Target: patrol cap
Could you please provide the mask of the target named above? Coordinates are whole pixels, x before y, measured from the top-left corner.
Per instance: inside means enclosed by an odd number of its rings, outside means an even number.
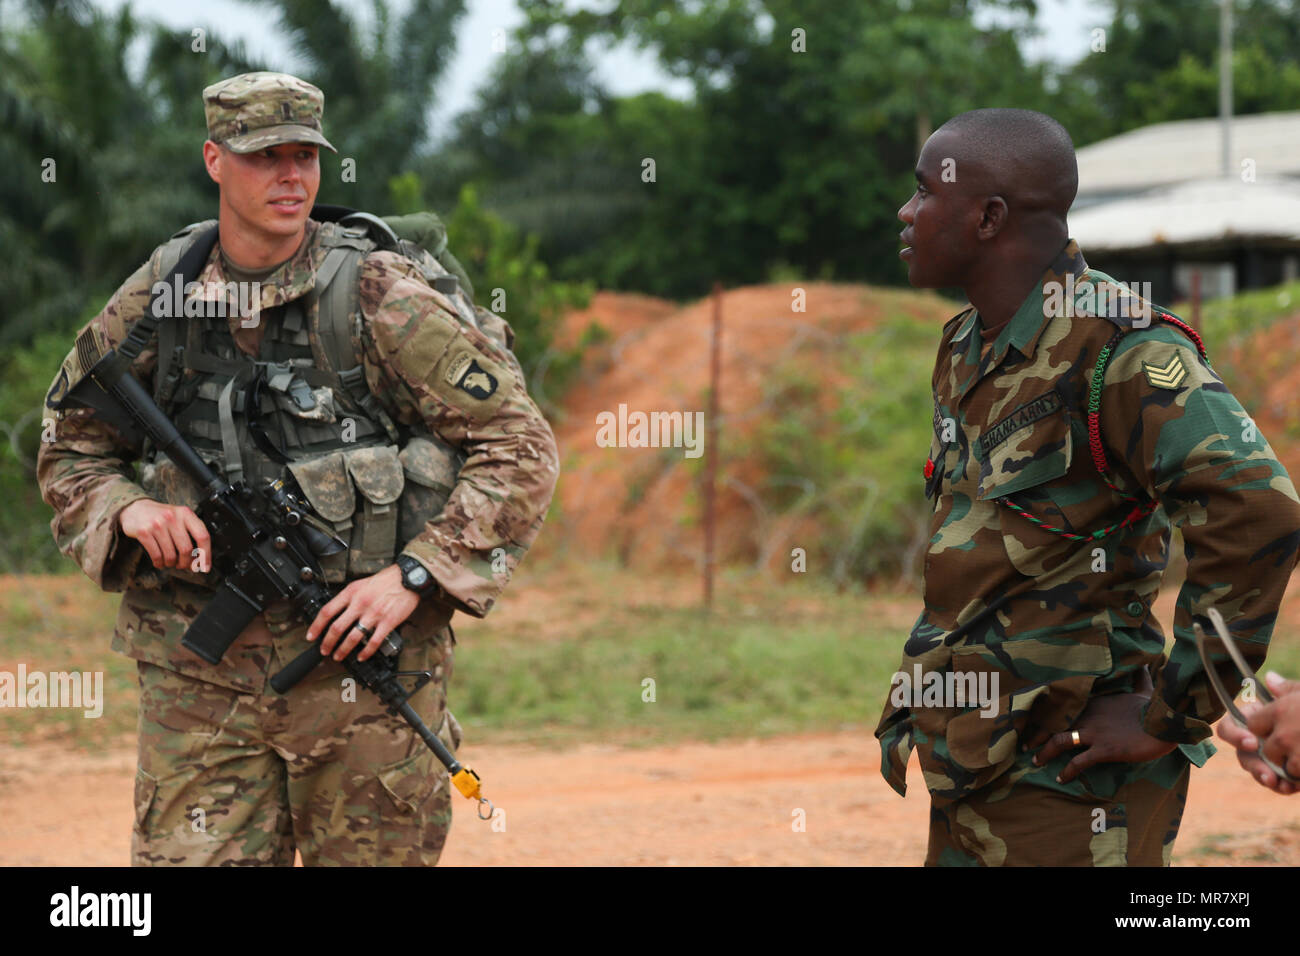
[[[230,77],[205,88],[203,94],[209,139],[237,153],[248,153],[285,143],[311,143],[338,152],[322,135],[323,95],[319,88],[289,74],[260,71]]]

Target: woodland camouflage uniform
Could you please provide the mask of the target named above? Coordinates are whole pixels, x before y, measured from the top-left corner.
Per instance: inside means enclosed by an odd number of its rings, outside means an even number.
[[[1203,355],[1195,332],[1088,266],[1071,240],[993,343],[984,351],[977,312],[969,308],[945,324],[934,373],[934,435],[926,478],[934,509],[925,568],[924,607],[905,646],[900,673],[956,674],[962,683],[997,677],[996,714],[968,700],[968,706],[914,706],[914,699],[890,698],[876,732],[882,746],[882,774],[901,795],[910,752],[915,747],[932,801],[929,865],[1167,864],[1185,801],[1189,763],[1201,766],[1212,753],[1211,724],[1224,713],[1199,662],[1191,624],[1217,606],[1253,668],[1261,664],[1300,541],[1300,501],[1282,464]],[[1093,696],[1140,690],[1148,670],[1155,688],[1142,720],[1147,733],[1180,746],[1153,763],[1100,763],[1065,785],[1055,782],[1074,750],[1037,769],[1020,745],[1037,731],[1067,732]],[[1188,560],[1170,647],[1151,610],[1168,560],[1171,525],[1180,527]],[[1213,657],[1230,690],[1242,682],[1216,640]],[[1098,447],[1089,430],[1089,410],[1096,412]],[[1101,357],[1102,379],[1090,393]]]
[[[138,864],[292,864],[295,846],[310,864],[433,864],[441,852],[451,818],[447,773],[405,722],[386,713],[373,693],[344,691],[342,666],[330,659],[282,698],[271,690],[267,680],[305,648],[305,626],[289,620],[287,608],[274,604],[245,630],[218,665],[210,665],[181,647],[181,635],[213,594],[217,576],[192,570],[155,569],[141,547],[119,531],[118,514],[144,496],[194,507],[198,491],[162,456],[137,477],[132,466],[143,450],[83,410],[61,414],[55,441],[40,448],[37,480],[56,514],[52,526],[58,545],[103,590],[124,591],[111,646],[139,662],[141,709],[133,860]],[[507,348],[459,318],[454,298],[434,289],[417,264],[393,252],[371,251],[361,259],[353,346],[362,363],[366,389],[404,436],[419,432],[464,456],[458,475],[444,472],[446,507],[423,527],[388,528],[389,543],[359,563],[355,537],[349,567],[326,568],[335,582],[375,573],[403,552],[423,563],[440,586],[402,625],[402,670],[432,670],[435,678],[410,700],[418,713],[452,747],[459,745],[459,728],[444,705],[454,642],[449,623],[455,609],[481,618],[492,608],[541,526],[559,470],[553,433],[528,394],[517,362]],[[339,507],[337,528],[398,508],[397,495],[426,479],[413,441],[400,451],[378,432],[379,439],[321,453],[291,466],[315,506]],[[319,350],[314,282],[339,225],[308,220],[305,239],[295,255],[260,282],[261,357],[295,342],[307,366]],[[160,271],[161,245],[81,333],[52,390],[52,397],[82,376],[86,358],[118,345],[147,308]],[[230,346],[249,333],[234,310],[206,329],[230,360],[253,361]],[[228,278],[218,242],[198,279],[204,299],[219,299]],[[158,355],[153,347],[140,353],[132,370],[153,394]],[[314,114],[292,96],[274,118],[319,124],[319,101]],[[253,74],[294,88],[309,85],[279,74]],[[232,131],[257,139],[257,122]],[[275,142],[264,121],[260,148]],[[244,461],[251,474],[269,461]],[[193,332],[201,320],[178,317]]]

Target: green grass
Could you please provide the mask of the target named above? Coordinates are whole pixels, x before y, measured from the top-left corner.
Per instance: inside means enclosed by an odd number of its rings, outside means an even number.
[[[567,636],[541,638],[518,625],[475,622],[458,647],[450,703],[476,739],[566,743],[604,739],[612,733],[628,743],[729,737],[833,729],[846,723],[873,727],[905,636],[902,628],[870,625],[869,599],[827,593],[813,611],[788,611],[783,606],[793,593],[808,599],[807,588],[763,589],[769,600],[720,587],[718,607],[711,618],[699,611],[620,602],[571,632],[559,625],[553,631]],[[56,738],[86,750],[123,745],[135,733],[137,698],[135,662],[108,649],[119,595],[101,594],[80,576],[27,577],[30,586],[0,592],[0,613],[7,625],[0,634],[0,669],[15,674],[20,661],[28,671],[103,671],[103,715],[85,719],[80,709],[0,709],[0,733],[11,746]],[[608,594],[634,587],[638,578],[625,572],[598,570],[574,592]],[[654,701],[643,700],[646,678],[654,680]]]
[[[507,617],[462,626],[449,700],[472,740],[561,746],[597,741],[636,745],[858,728],[868,737],[877,720],[919,598],[900,595],[875,596],[853,589],[841,593],[810,578],[778,584],[736,574],[723,574],[714,613],[665,604],[648,586],[644,597],[632,597],[642,580],[629,572],[596,567],[579,579],[549,571],[545,580],[566,581],[566,599],[583,608],[598,595],[606,596],[599,612],[581,616],[565,610],[543,627]],[[108,650],[117,596],[97,593],[83,578],[28,578],[29,586],[0,592],[0,613],[7,625],[0,634],[0,669],[14,673],[20,661],[31,671],[103,671],[104,716],[86,720],[78,709],[0,709],[0,733],[10,746],[55,738],[88,751],[133,743],[137,696],[134,662]],[[1300,644],[1291,625],[1280,625],[1268,665],[1287,676],[1300,677]],[[657,582],[657,591],[691,590],[695,581]],[[653,680],[654,701],[644,700],[647,679]]]
[[[1300,280],[1263,289],[1241,292],[1229,297],[1206,301],[1202,306],[1200,328],[1208,348],[1227,344],[1268,327],[1278,320],[1294,315],[1300,308]],[[1181,302],[1173,306],[1178,315],[1186,319],[1190,318],[1190,302]]]
[[[1231,848],[1240,838],[1235,834],[1225,833],[1207,834],[1196,847],[1190,851],[1192,856],[1205,857],[1230,858],[1233,854]]]
[[[1300,833],[1300,827],[1293,823],[1288,823],[1255,830],[1241,830],[1231,833],[1211,833],[1202,837],[1196,846],[1181,855],[1200,858],[1209,865],[1277,864],[1288,862],[1291,855],[1287,849],[1294,845],[1294,837]]]
[[[1285,633],[1275,632],[1274,636],[1263,672],[1274,671],[1292,680],[1300,679],[1300,635],[1293,633]]]
[[[0,668],[14,675],[20,662],[28,672],[102,672],[102,716],[87,719],[80,708],[0,709],[0,734],[9,746],[56,738],[88,750],[119,742],[135,733],[138,695],[135,662],[109,649],[119,595],[101,593],[80,575],[19,577],[10,580],[31,585],[0,594]]]
[[[862,624],[871,617],[859,603],[855,610],[810,621],[777,612],[751,616],[717,613],[710,619],[695,611],[667,610],[603,636],[541,642],[515,639],[469,642],[458,648],[452,707],[478,731],[534,742],[599,739],[612,732],[624,742],[659,742],[676,738],[702,739],[834,729],[845,724],[874,726],[899,657],[904,634]]]

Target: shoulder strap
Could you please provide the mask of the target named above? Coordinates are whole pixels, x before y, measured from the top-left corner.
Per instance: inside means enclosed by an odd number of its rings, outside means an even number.
[[[327,253],[318,272],[313,294],[318,300],[318,331],[324,356],[332,369],[339,372],[359,364],[360,357],[354,344],[351,329],[351,320],[359,308],[359,274],[364,251],[346,246],[337,246]]]
[[[207,260],[217,240],[217,227],[215,224],[195,235],[193,240],[170,269],[160,270],[160,277],[171,275],[179,277],[182,287],[196,278]],[[134,325],[117,351],[131,360],[135,359],[152,338],[161,321],[169,316],[163,315],[160,304],[168,290],[156,289],[150,303],[150,307]],[[182,239],[179,235],[168,242],[168,247]]]
[[[173,273],[184,251],[207,231],[217,226],[218,221],[213,219],[192,223],[176,232],[163,247],[160,255],[158,273],[154,276],[155,280]],[[197,276],[197,271],[194,276],[188,277],[191,279]],[[207,250],[210,254],[211,247]]]
[[[159,331],[158,364],[155,376],[155,397],[163,410],[175,384],[172,380],[176,375],[174,364],[178,327],[176,321],[163,321],[168,317],[160,315],[160,299],[174,288],[177,280],[183,290],[185,284],[195,280],[206,262],[217,240],[218,230],[216,219],[189,225],[173,235],[163,247],[159,257],[159,266],[153,280],[167,283],[165,289],[159,289],[151,299],[150,307],[131,329],[118,351],[134,359],[153,337],[155,331]],[[172,302],[172,313],[180,303]]]
[[[396,425],[366,385],[358,337],[353,334],[352,319],[359,311],[359,275],[363,257],[377,244],[366,238],[365,226],[342,231],[348,241],[333,245],[322,260],[311,295],[317,300],[316,329],[327,370],[338,377],[348,397],[370,417],[381,425],[393,443],[398,443],[399,435]]]
[[[472,294],[460,295],[456,275],[446,273],[446,266],[426,249],[398,236],[388,222],[376,216],[339,207],[325,207],[318,204],[313,211],[313,218],[335,223],[337,231],[321,238],[330,247],[319,265],[312,294],[317,299],[317,333],[323,363],[332,374],[337,375],[349,397],[367,414],[382,424],[392,440],[397,442],[397,428],[365,383],[360,346],[360,327],[353,319],[359,314],[359,276],[364,255],[377,249],[391,251],[414,262],[434,287],[452,300],[459,320],[501,344],[513,362],[513,333],[503,319],[473,307]],[[442,272],[435,276],[429,276],[425,260],[431,260]]]
[[[1113,483],[1109,475],[1110,471],[1101,436],[1100,425],[1101,401],[1105,374],[1112,357],[1121,340],[1132,330],[1132,326],[1121,326],[1100,350],[1094,369],[1089,389],[1087,415],[1090,451],[1095,468],[1105,483],[1114,490],[1123,494]],[[1192,327],[1171,314],[1153,308],[1153,315],[1158,319],[1182,331],[1194,344],[1202,360],[1208,364],[1208,357],[1201,337]]]

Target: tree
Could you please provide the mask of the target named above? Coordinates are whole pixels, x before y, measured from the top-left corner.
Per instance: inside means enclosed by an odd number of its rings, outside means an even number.
[[[1219,2],[1212,0],[1111,0],[1109,23],[1105,25],[1105,49],[1084,57],[1070,72],[1066,82],[1095,99],[1098,120],[1076,139],[1081,145],[1150,123],[1217,115],[1218,98]],[[1234,112],[1239,114],[1294,109],[1297,103],[1297,71],[1300,67],[1300,12],[1294,0],[1235,0],[1234,8]]]
[[[354,17],[330,0],[257,0],[278,14],[280,28],[291,38],[296,53],[307,63],[299,75],[321,88],[325,95],[327,136],[339,151],[338,159],[323,150],[321,200],[384,213],[391,178],[417,166],[420,153],[428,145],[427,105],[455,50],[455,26],[464,13],[464,0],[411,0],[405,15],[395,18],[386,0],[372,0],[374,27],[369,31],[362,30]],[[351,172],[341,164],[350,159]]]
[[[648,0],[627,0],[581,11],[545,0],[526,0],[521,55],[541,60],[549,49],[573,57],[593,42],[630,41],[654,51],[668,72],[692,81],[694,102],[679,104],[648,96],[612,103],[607,98],[582,121],[572,120],[567,155],[562,141],[534,140],[533,131],[558,128],[558,119],[529,111],[482,130],[478,155],[493,157],[504,143],[540,141],[543,164],[580,154],[580,146],[603,158],[633,201],[611,230],[594,231],[583,249],[561,241],[548,223],[537,223],[543,250],[562,274],[590,269],[606,284],[680,297],[702,294],[716,277],[732,283],[760,281],[777,268],[792,267],[801,274],[899,281],[895,213],[908,196],[919,135],[960,110],[989,104],[1050,108],[1054,98],[1044,89],[1043,72],[1023,65],[1016,42],[1034,6],[1028,2],[997,3],[1015,20],[1012,26],[978,29],[972,21],[975,3],[920,0],[907,5],[876,0],[859,3],[711,0],[669,9]],[[503,172],[484,195],[495,209],[499,193],[507,197],[520,175]],[[593,176],[586,195],[600,200],[610,193]],[[654,180],[645,182],[645,160],[654,160]]]
[[[0,184],[0,253],[9,267],[0,276],[0,299],[6,311],[0,321],[0,343],[27,342],[37,329],[69,328],[93,298],[105,298],[114,284],[136,268],[151,248],[176,229],[210,212],[215,192],[203,171],[199,147],[204,113],[196,92],[222,75],[250,68],[240,53],[212,40],[205,56],[184,55],[195,83],[188,89],[192,102],[182,118],[171,85],[156,73],[137,83],[126,68],[126,51],[138,38],[150,42],[149,69],[182,58],[176,50],[189,50],[190,38],[155,26],[145,31],[126,8],[113,18],[80,3],[31,4],[26,14],[0,36],[0,108],[6,121],[0,125],[0,160],[11,173]]]

